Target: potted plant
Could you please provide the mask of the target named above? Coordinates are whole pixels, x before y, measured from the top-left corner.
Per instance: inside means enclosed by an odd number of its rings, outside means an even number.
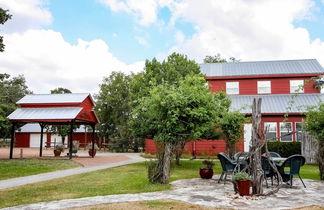
[[[61,156],[60,155],[64,150],[64,145],[62,144],[58,144],[56,145],[55,145],[54,149],[54,153],[55,157]]]
[[[213,175],[213,170],[214,162],[211,160],[205,160],[202,162],[205,166],[204,168],[200,168],[200,174],[201,178],[206,179],[211,179]]]
[[[250,194],[250,191],[251,177],[248,173],[244,172],[237,172],[233,177],[236,193],[237,191],[241,196],[245,196]]]
[[[96,151],[99,149],[96,143],[94,145],[94,150],[92,147],[92,143],[89,143],[87,146],[89,156],[91,156],[91,157],[96,155]]]

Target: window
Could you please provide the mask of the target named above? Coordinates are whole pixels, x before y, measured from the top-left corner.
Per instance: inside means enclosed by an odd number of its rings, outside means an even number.
[[[292,141],[292,137],[291,133],[290,135],[286,135],[291,132],[292,132],[292,123],[288,122],[281,122],[280,125],[280,131],[281,141]]]
[[[303,123],[299,122],[294,123],[296,124],[296,141],[301,141],[302,139],[302,124]]]
[[[257,84],[257,88],[258,94],[267,94],[271,93],[271,81],[258,81]]]
[[[302,80],[290,80],[290,93],[304,93],[304,81]]]
[[[277,123],[273,122],[267,122],[269,123],[264,123],[264,129],[267,129],[266,138],[268,140],[270,140],[275,141],[277,136]]]
[[[239,94],[239,82],[226,82],[226,93],[230,95],[231,94]]]

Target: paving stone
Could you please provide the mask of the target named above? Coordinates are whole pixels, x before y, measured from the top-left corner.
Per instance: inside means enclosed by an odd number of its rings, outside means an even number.
[[[304,188],[297,178],[294,184],[297,186],[293,188],[287,187],[281,188],[277,194],[265,197],[256,198],[236,196],[233,196],[234,193],[232,183],[228,182],[227,184],[217,183],[218,176],[214,176],[212,180],[196,179],[177,180],[171,183],[174,190],[168,191],[146,193],[114,195],[90,197],[77,199],[72,199],[24,205],[8,208],[13,210],[24,209],[62,209],[76,207],[80,207],[103,204],[149,200],[172,199],[182,201],[193,204],[219,208],[250,209],[288,209],[314,205],[324,206],[324,182],[312,180],[304,180],[307,188]]]

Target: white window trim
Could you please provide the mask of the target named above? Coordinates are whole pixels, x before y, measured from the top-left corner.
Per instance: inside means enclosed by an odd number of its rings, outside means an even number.
[[[304,93],[304,84],[304,80],[290,80],[290,93]],[[294,82],[295,82],[299,81],[303,83],[296,86],[292,86],[293,81]],[[302,85],[303,87],[301,90],[300,85]],[[293,88],[295,89],[292,89]]]
[[[296,131],[295,136],[295,141],[298,142],[297,135],[298,137],[297,127],[297,123],[303,124],[301,123],[303,122],[297,122],[293,123],[295,124],[295,133]],[[300,141],[301,141],[301,140],[300,139]]]
[[[239,82],[230,82],[226,82],[226,93],[229,95],[238,95],[240,91],[239,90]],[[237,85],[237,92],[233,93],[232,93],[227,90],[232,89],[236,89],[236,88],[229,88],[228,86],[230,83],[234,84],[238,84]]]
[[[281,132],[282,134],[281,129],[281,124],[286,123],[290,123],[291,127],[291,129],[293,129],[293,127],[292,122],[280,122],[279,125],[279,130],[280,136],[282,136]],[[282,140],[282,138],[280,138],[280,142],[293,142],[293,135],[293,134],[289,136],[291,136],[291,140]],[[290,131],[292,132],[292,130]]]
[[[276,127],[275,136],[276,139],[273,141],[277,141],[278,133],[278,126],[277,122],[264,122],[264,131],[266,129],[266,125],[267,123],[270,124],[270,123],[275,124]]]
[[[258,94],[271,94],[271,81],[257,81],[257,90]],[[265,88],[269,88],[269,92],[263,92],[259,90],[260,85],[258,85],[262,83],[269,83],[269,87],[265,87]]]

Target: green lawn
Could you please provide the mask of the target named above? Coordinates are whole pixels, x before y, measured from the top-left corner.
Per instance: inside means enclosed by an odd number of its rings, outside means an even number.
[[[104,170],[62,178],[50,181],[43,182],[0,191],[0,208],[24,204],[55,200],[93,196],[117,194],[134,193],[149,192],[167,190],[171,189],[171,185],[151,184],[148,182],[147,175],[146,162],[138,163]],[[202,166],[201,161],[191,161],[181,161],[182,166],[173,166],[171,174],[170,181],[199,177],[199,168]],[[305,178],[319,178],[317,166],[313,165],[309,165],[302,168],[302,176]],[[216,160],[216,164],[214,167],[214,172],[218,174],[221,172],[220,162]]]
[[[67,169],[76,167],[80,167],[80,165],[71,160],[61,159],[13,159],[9,160],[0,160],[0,180],[1,180],[18,177],[31,175],[48,172],[59,170]]]

